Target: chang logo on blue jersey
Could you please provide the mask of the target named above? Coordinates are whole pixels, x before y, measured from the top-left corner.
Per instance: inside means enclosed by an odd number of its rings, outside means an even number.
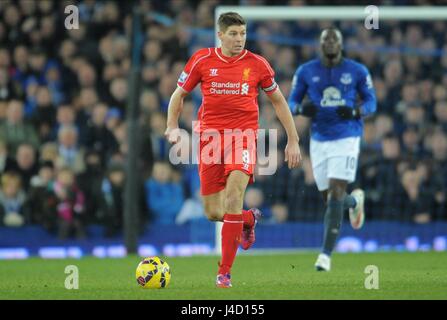
[[[355,108],[359,96],[362,102],[361,107],[363,116],[376,112],[376,98],[372,80],[368,70],[364,65],[349,59],[343,58],[341,62],[336,66],[329,68],[323,65],[320,59],[314,59],[298,67],[293,79],[291,93],[289,97],[289,105],[293,113],[297,105],[301,104],[305,96],[318,108],[318,112],[312,121],[311,130],[311,138],[320,141],[335,140],[350,137],[362,136],[363,126],[363,121],[360,119],[344,120],[339,117],[336,112],[337,107],[344,106]]]
[[[322,98],[320,103],[322,107],[333,107],[342,106],[346,105],[346,100],[342,98],[341,92],[335,87],[330,87],[324,89],[323,94],[323,98]]]

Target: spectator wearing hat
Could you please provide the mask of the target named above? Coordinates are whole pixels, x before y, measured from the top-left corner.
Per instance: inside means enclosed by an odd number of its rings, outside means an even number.
[[[108,111],[105,118],[105,122],[107,129],[108,129],[112,132],[120,123],[122,119],[122,113],[119,109],[115,107],[111,107]]]

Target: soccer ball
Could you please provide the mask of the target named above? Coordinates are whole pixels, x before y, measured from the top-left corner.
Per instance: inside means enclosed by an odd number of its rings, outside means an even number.
[[[155,289],[164,288],[168,286],[170,281],[171,275],[170,269],[169,265],[158,257],[147,257],[138,264],[136,271],[136,278],[137,282],[141,287],[146,288]]]

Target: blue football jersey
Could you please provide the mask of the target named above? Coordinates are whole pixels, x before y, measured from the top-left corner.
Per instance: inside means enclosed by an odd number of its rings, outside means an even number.
[[[293,79],[291,92],[288,101],[291,111],[294,112],[305,96],[319,109],[312,121],[311,130],[311,138],[320,141],[326,141],[339,139],[350,137],[362,136],[363,128],[363,123],[362,119],[345,120],[340,118],[336,112],[337,107],[344,106],[355,108],[359,94],[362,102],[361,106],[362,116],[366,116],[376,111],[376,98],[371,76],[367,68],[362,64],[350,59],[344,58],[339,64],[333,67],[329,68],[324,65],[320,59],[314,59],[298,67]]]

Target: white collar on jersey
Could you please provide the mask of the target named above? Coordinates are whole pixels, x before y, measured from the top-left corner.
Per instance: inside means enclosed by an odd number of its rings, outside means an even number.
[[[233,63],[243,58],[248,52],[247,48],[246,50],[245,48],[242,54],[241,54],[239,58],[235,60],[230,62],[230,61],[227,60],[219,54],[219,51],[217,47],[215,47],[215,52],[218,57],[223,61],[227,63]]]

